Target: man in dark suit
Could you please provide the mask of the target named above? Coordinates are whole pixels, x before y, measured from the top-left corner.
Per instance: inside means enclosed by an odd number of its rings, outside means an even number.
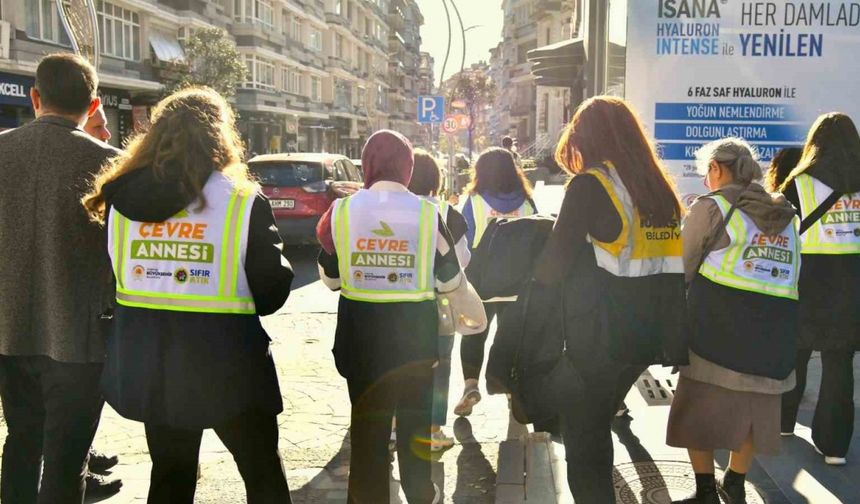
[[[79,202],[95,172],[119,151],[94,139],[79,129],[100,105],[97,96],[98,79],[94,68],[84,59],[71,53],[46,56],[39,64],[31,96],[37,120],[0,135],[0,229],[0,248],[4,254],[0,266],[0,372],[0,395],[8,431],[0,471],[0,500],[5,504],[79,503],[83,502],[87,454],[98,424],[103,403],[99,390],[106,333],[114,296],[111,267],[107,253],[105,233],[89,221]],[[40,486],[40,463],[44,463]]]

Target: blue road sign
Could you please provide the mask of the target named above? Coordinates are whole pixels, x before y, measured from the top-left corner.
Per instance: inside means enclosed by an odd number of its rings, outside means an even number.
[[[441,123],[444,118],[444,96],[435,96],[423,95],[419,96],[418,103],[417,119],[419,123],[426,124]]]

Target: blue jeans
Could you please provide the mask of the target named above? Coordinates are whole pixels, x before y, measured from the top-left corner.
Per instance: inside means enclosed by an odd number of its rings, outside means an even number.
[[[437,366],[434,370],[434,383],[432,413],[432,425],[445,426],[448,410],[448,398],[451,370],[451,359],[454,342],[454,335],[439,336],[439,361]]]

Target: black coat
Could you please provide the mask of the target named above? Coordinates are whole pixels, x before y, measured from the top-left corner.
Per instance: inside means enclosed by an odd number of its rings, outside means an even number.
[[[124,417],[149,423],[189,429],[213,427],[253,408],[274,415],[284,410],[269,339],[257,316],[176,312],[120,306],[116,309],[113,331],[108,343],[103,385],[106,401]],[[276,230],[270,205],[265,197],[258,195],[252,205],[245,270],[258,315],[268,315],[279,309],[288,297],[293,276],[292,268],[283,256],[283,246]],[[179,184],[170,180],[157,180],[149,169],[125,175],[105,188],[107,202],[129,219],[146,222],[162,222],[191,203],[175,189]]]
[[[842,349],[860,349],[860,310],[857,305],[860,298],[860,255],[854,254],[845,255],[803,254],[799,279],[800,323],[801,329],[798,347],[817,350]],[[795,185],[791,184],[784,193],[786,197],[796,208],[800,208],[799,199]]]

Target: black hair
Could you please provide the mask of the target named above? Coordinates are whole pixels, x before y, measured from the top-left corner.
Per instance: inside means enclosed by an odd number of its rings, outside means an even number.
[[[86,59],[78,55],[70,53],[59,53],[46,56],[40,61],[36,71],[35,87],[45,108],[60,114],[81,115],[87,112],[92,101],[97,97],[98,77],[95,69]]]

